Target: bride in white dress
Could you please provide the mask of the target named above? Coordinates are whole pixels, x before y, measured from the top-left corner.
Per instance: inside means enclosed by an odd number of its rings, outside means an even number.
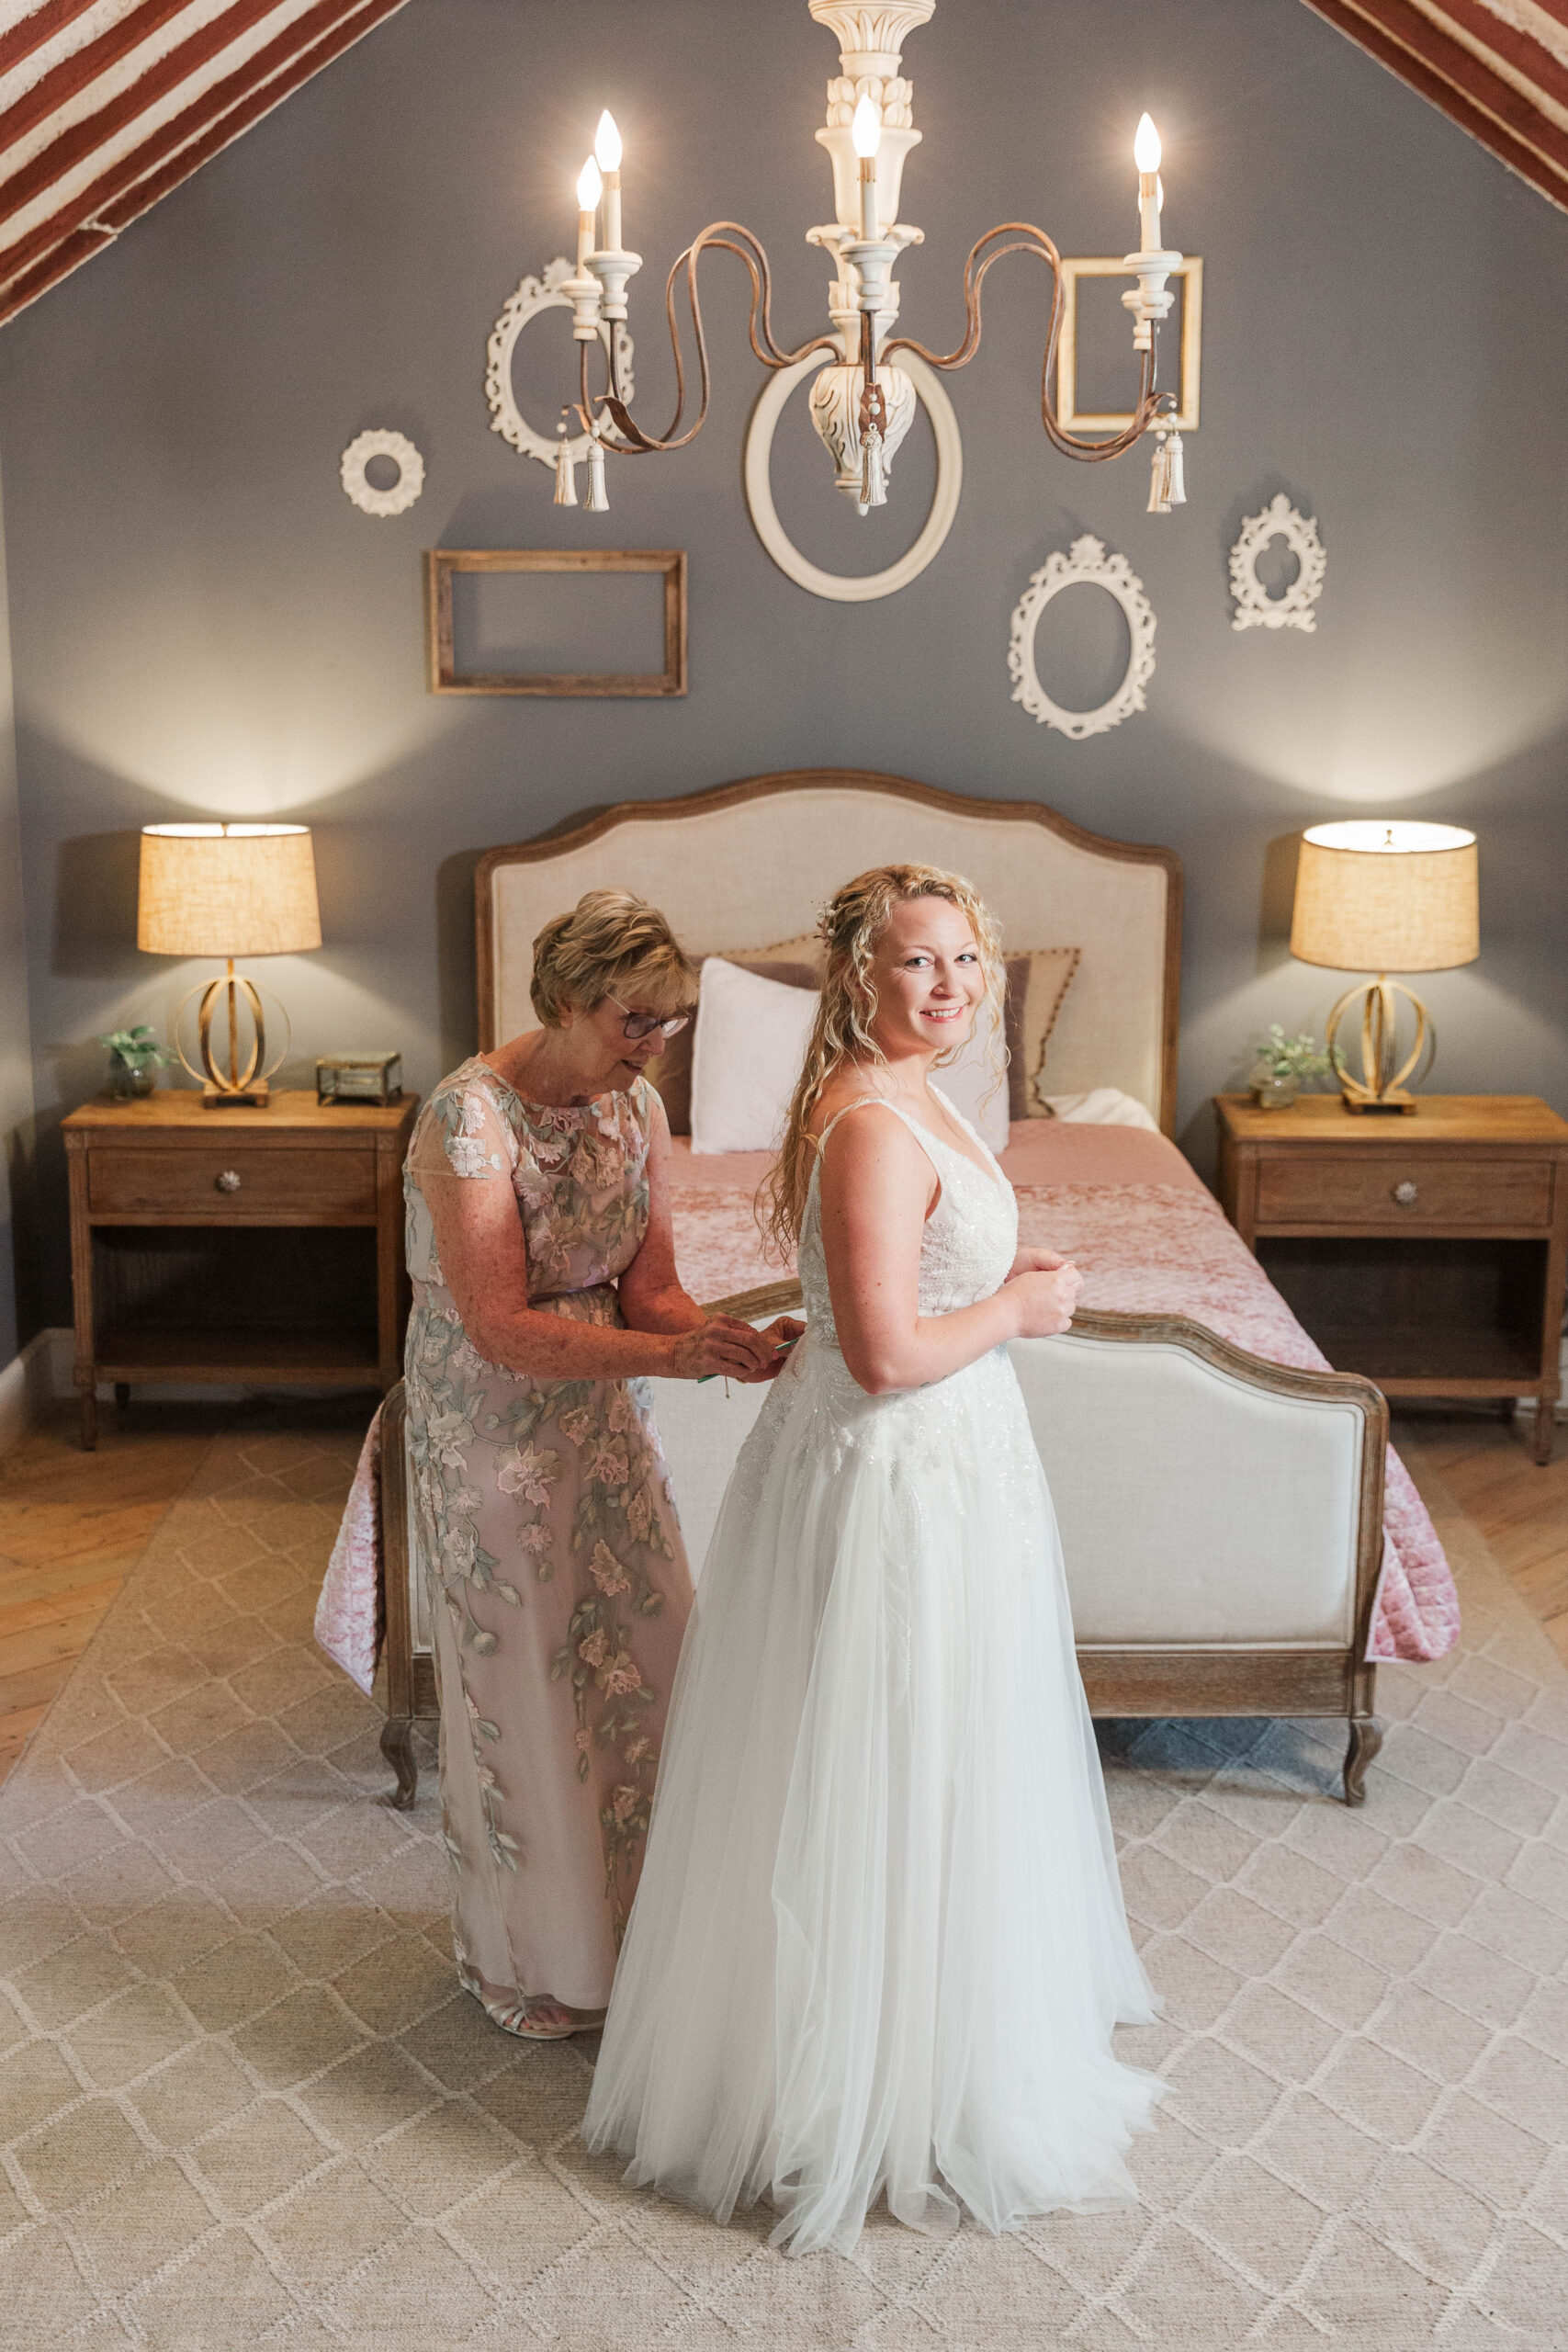
[[[1162,2087],[1111,2054],[1112,2026],[1150,2020],[1157,2007],[1128,1934],[1097,1751],[1078,1674],[1054,1512],[1006,1341],[1065,1330],[1081,1278],[1052,1252],[1017,1249],[1017,1201],[992,1156],[927,1079],[1002,988],[997,932],[968,884],[928,868],[889,866],[846,885],[827,910],[828,980],[772,1190],[776,1227],[797,1243],[807,1324],[741,1453],[719,1514],[674,1688],[641,1883],[618,1964],[583,2136],[630,2159],[627,2176],[728,2220],[737,2203],[771,2197],[785,2249],[852,2248],[877,2197],[911,2227],[944,2233],[964,2215],[995,2232],[1052,2209],[1091,2210],[1135,2199],[1124,2155]]]

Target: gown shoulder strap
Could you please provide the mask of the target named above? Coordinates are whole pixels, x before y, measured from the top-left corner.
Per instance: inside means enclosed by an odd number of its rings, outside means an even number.
[[[817,1143],[814,1166],[819,1168],[828,1140],[840,1122],[852,1112],[867,1106],[880,1107],[888,1110],[915,1136],[929,1158],[932,1157],[927,1147],[929,1139],[922,1131],[920,1124],[897,1105],[878,1095],[864,1095],[841,1106],[829,1121]]]

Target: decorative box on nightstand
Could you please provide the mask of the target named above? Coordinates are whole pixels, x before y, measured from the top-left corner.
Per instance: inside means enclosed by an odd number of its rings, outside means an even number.
[[[1534,1398],[1534,1458],[1551,1460],[1568,1263],[1568,1125],[1537,1097],[1419,1097],[1416,1114],[1387,1120],[1348,1117],[1337,1095],[1307,1096],[1287,1110],[1261,1111],[1246,1096],[1216,1097],[1221,1133],[1220,1196],[1226,1213],[1335,1369],[1368,1374],[1390,1397]]]
[[[402,1247],[401,1167],[418,1102],[319,1107],[313,1092],[279,1091],[265,1107],[209,1108],[199,1092],[170,1090],[133,1101],[98,1099],[63,1121],[69,1168],[78,1390],[85,1447],[96,1442],[96,1387],[112,1381],[122,1402],[132,1382],[278,1384],[389,1388],[398,1379],[408,1301]]]

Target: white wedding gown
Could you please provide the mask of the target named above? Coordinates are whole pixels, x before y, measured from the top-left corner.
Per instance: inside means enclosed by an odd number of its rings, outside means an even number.
[[[963,2211],[993,2232],[1050,2209],[1090,2210],[1135,2199],[1123,2155],[1132,2134],[1149,2128],[1159,2084],[1112,2056],[1111,2026],[1149,2020],[1157,2008],[1126,1926],[1097,1750],[1078,1674],[1055,1516],[1017,1380],[1004,1348],[922,1389],[872,1397],[857,1385],[836,1342],[813,1177],[798,1258],[808,1326],[742,1450],[720,1510],[675,1685],[642,1878],[619,1961],[583,2136],[630,2159],[627,2177],[728,2220],[735,2205],[768,2194],[782,2216],[773,2239],[794,2252],[852,2248],[879,2193],[900,2221],[933,2233],[955,2228]],[[942,1181],[921,1248],[919,1311],[939,1316],[994,1293],[1016,1254],[1017,1206],[1010,1186],[908,1119]]]

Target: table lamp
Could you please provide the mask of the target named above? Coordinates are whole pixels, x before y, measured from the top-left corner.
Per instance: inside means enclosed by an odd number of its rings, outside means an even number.
[[[202,1069],[194,1068],[175,1038],[183,1066],[202,1084],[208,1107],[266,1104],[269,1080],[287,1051],[287,1042],[268,1069],[264,1014],[259,993],[250,978],[235,974],[234,957],[299,953],[321,947],[321,943],[311,836],[304,825],[200,823],[144,827],[141,837],[138,944],[142,951],[177,956],[223,957],[228,970],[202,991],[198,1017]],[[226,996],[228,1067],[225,1071],[214,1054],[212,1026]],[[242,1069],[239,1047],[239,1001],[244,995],[254,1033],[248,1058]]]
[[[1404,1084],[1436,1039],[1426,1007],[1412,991],[1387,978],[1388,973],[1449,969],[1474,960],[1479,954],[1477,850],[1474,834],[1452,826],[1417,821],[1349,820],[1312,827],[1303,834],[1295,888],[1290,952],[1303,962],[1338,970],[1374,971],[1376,979],[1348,990],[1336,1003],[1326,1023],[1325,1046],[1340,1083],[1344,1108],[1352,1114],[1414,1113],[1418,1106]],[[1361,1078],[1351,1077],[1335,1040],[1342,1019],[1356,999],[1361,999]],[[1409,1056],[1396,1068],[1396,994],[1404,996],[1416,1010],[1416,1039]]]

